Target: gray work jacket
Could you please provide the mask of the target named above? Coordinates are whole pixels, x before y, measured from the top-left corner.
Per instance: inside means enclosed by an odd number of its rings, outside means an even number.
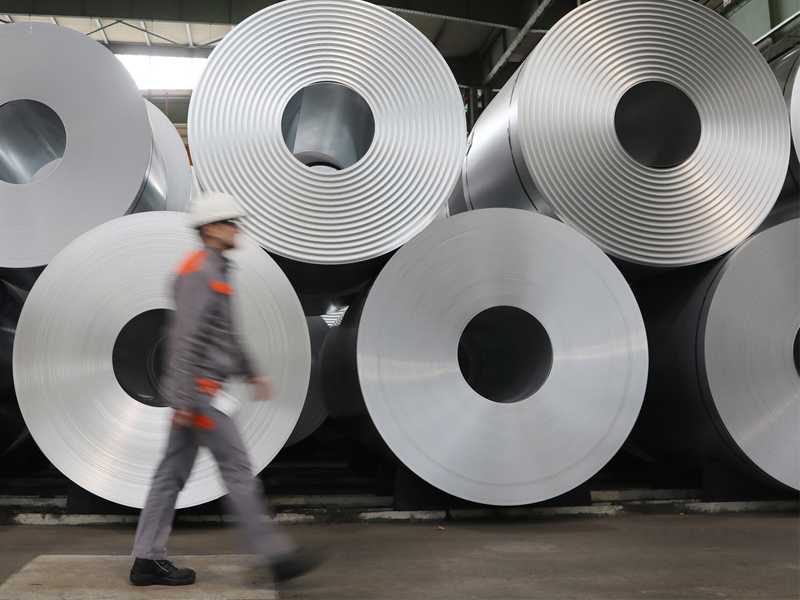
[[[232,375],[242,374],[249,378],[255,376],[240,340],[233,327],[231,308],[231,296],[235,293],[228,280],[228,261],[218,249],[208,247],[188,254],[178,266],[174,288],[175,310],[167,326],[165,366],[165,377],[162,385],[166,402],[174,408],[204,415],[214,393],[207,386],[215,387]]]

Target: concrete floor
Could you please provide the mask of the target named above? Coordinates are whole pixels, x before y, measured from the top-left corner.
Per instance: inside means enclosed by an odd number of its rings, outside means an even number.
[[[593,599],[641,598],[746,598],[797,599],[800,595],[800,521],[795,513],[737,514],[580,517],[522,522],[411,522],[331,525],[295,525],[287,528],[302,544],[328,546],[329,560],[320,569],[300,579],[277,586],[278,598],[304,599],[433,598],[572,598]],[[39,555],[100,555],[125,557],[130,551],[134,529],[131,525],[97,526],[60,526],[0,525],[0,586]],[[247,552],[232,528],[219,525],[181,525],[174,530],[169,549],[173,555],[226,555]],[[133,588],[123,578],[108,581],[108,597],[141,598],[206,597],[200,572],[195,596],[178,596],[163,588]]]

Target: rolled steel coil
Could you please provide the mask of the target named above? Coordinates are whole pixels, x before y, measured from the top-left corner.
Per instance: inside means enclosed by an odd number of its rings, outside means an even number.
[[[23,302],[17,293],[7,284],[0,281],[0,391],[13,388],[12,355],[15,334]]]
[[[325,339],[331,329],[321,316],[315,317],[306,317],[310,336],[311,350],[311,369],[308,390],[301,414],[294,429],[286,442],[285,446],[291,446],[303,440],[315,432],[322,424],[328,416],[323,400],[319,361],[320,363],[320,353]]]
[[[800,74],[800,48],[796,48],[772,63],[770,65],[778,81],[779,86],[783,93],[788,111],[792,135],[792,144],[793,148],[790,163],[791,190],[795,192],[800,189],[800,131]]]
[[[597,0],[583,4],[556,24],[483,113],[473,129],[464,165],[464,185],[468,207],[507,206],[537,211],[554,216],[583,233],[619,262],[648,268],[686,266],[713,259],[743,242],[767,216],[783,185],[789,153],[789,130],[785,107],[774,77],[760,54],[735,26],[709,9],[688,0]]]
[[[158,361],[162,333],[159,325],[172,305],[172,269],[185,253],[200,246],[196,232],[190,228],[187,215],[173,212],[154,212],[123,217],[93,229],[70,244],[45,269],[25,303],[18,325],[13,358],[14,378],[19,402],[28,428],[42,451],[65,476],[94,494],[122,505],[142,507],[169,433],[171,411],[158,403]],[[274,380],[273,401],[244,403],[236,418],[255,473],[261,470],[281,448],[295,426],[307,391],[310,366],[309,334],[299,301],[282,271],[257,244],[240,235],[240,247],[231,253],[237,322],[258,370]],[[197,505],[221,496],[225,490],[210,452],[202,449],[187,484],[178,499],[178,507]],[[241,401],[249,398],[249,385],[233,382],[227,391]]]
[[[563,224],[537,214],[506,209],[489,209],[459,214],[430,226],[397,252],[376,279],[370,290],[349,307],[341,326],[330,333],[323,348],[322,366],[326,405],[332,417],[360,430],[365,441],[378,436],[403,464],[427,482],[454,496],[490,505],[519,505],[545,500],[567,492],[590,478],[617,452],[626,439],[639,413],[647,376],[647,343],[641,315],[628,285],[611,260],[588,239]]]
[[[287,0],[266,8],[240,23],[213,51],[190,105],[188,128],[194,166],[203,188],[228,192],[240,198],[251,217],[243,225],[244,230],[282,262],[302,299],[315,302],[307,314],[324,314],[329,308],[328,296],[341,305],[377,272],[390,254],[434,220],[456,184],[466,135],[463,105],[455,79],[441,55],[419,31],[391,12],[359,0]]]
[[[184,208],[191,190],[188,159],[180,138],[164,115],[142,97],[132,77],[116,57],[103,46],[84,35],[64,27],[39,23],[13,23],[0,28],[0,57],[6,57],[5,82],[0,94],[0,277],[29,290],[43,268],[66,245],[95,226],[131,212]]]
[[[641,421],[636,425],[635,437],[644,447],[681,458],[685,464],[701,468],[711,461],[722,462],[760,480],[800,489],[800,304],[797,299],[800,286],[800,219],[793,219],[760,232],[723,259],[633,286],[647,325],[651,370]]]
[[[154,195],[163,199],[163,205],[153,209],[183,212],[187,210],[189,202],[193,194],[193,176],[186,148],[176,128],[166,115],[152,103],[145,100],[152,133],[154,153],[156,153],[160,169],[155,173],[151,172],[148,178],[148,184],[161,186]],[[141,212],[138,206],[135,212]]]

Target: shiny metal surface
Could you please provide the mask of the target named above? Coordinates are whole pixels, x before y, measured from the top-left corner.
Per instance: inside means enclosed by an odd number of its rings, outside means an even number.
[[[328,416],[323,400],[320,370],[320,353],[325,339],[330,330],[323,317],[317,316],[315,317],[307,317],[311,346],[311,373],[309,381],[308,390],[304,404],[296,425],[284,446],[296,444],[315,432]]]
[[[55,112],[47,106],[37,101],[21,99],[0,106],[0,180],[14,184],[26,184],[42,179],[57,166],[58,162],[63,156],[66,143],[66,133],[63,123]]]
[[[13,388],[12,358],[14,338],[23,302],[16,292],[0,280],[0,391]]]
[[[591,477],[614,455],[626,439],[639,412],[647,376],[647,344],[640,312],[625,280],[610,260],[585,237],[556,221],[533,213],[506,209],[489,209],[456,215],[432,225],[399,250],[380,273],[368,294],[348,309],[341,327],[330,334],[323,348],[323,374],[334,375],[324,387],[330,414],[354,424],[368,420],[400,461],[425,480],[448,493],[472,501],[496,505],[516,505],[540,501],[565,493]]]
[[[116,57],[100,44],[73,30],[43,23],[11,23],[0,30],[0,56],[4,57],[3,84],[0,89],[0,113],[22,101],[30,101],[46,107],[45,116],[28,104],[22,114],[4,120],[0,151],[3,173],[13,172],[31,178],[31,183],[11,183],[0,179],[0,267],[18,269],[42,267],[70,242],[95,226],[129,212],[142,190],[151,154],[151,139],[146,110],[132,77]],[[30,148],[39,158],[60,144],[61,137],[52,135],[55,119],[47,116],[53,113],[63,125],[65,137],[62,159],[42,165],[39,159],[21,159]]]
[[[195,168],[203,188],[228,192],[240,198],[251,217],[243,225],[247,233],[270,252],[303,265],[336,265],[361,263],[390,254],[434,220],[457,182],[466,132],[463,105],[457,84],[445,61],[432,44],[404,20],[379,6],[353,0],[289,0],[272,5],[243,21],[215,48],[191,101],[188,128]],[[282,125],[288,108],[302,89],[305,96],[324,92],[324,98],[308,98],[289,111],[288,125],[297,120],[298,128],[292,147],[308,160],[336,166],[319,171],[302,163],[287,146]],[[338,104],[349,89],[364,101],[368,111],[351,96]],[[374,135],[368,144],[369,133],[368,112],[374,120]],[[328,102],[324,114],[317,113],[320,99]],[[324,124],[322,131],[312,131],[311,124]],[[338,145],[352,144],[348,151]]]
[[[796,49],[770,64],[774,74],[783,93],[788,111],[792,135],[792,153],[790,161],[790,173],[792,190],[797,192],[800,188],[800,131],[800,47]]]
[[[707,405],[712,402],[719,421],[744,455],[773,479],[800,490],[800,365],[798,361],[798,342],[800,334],[800,220],[796,219],[779,225],[759,234],[735,251],[723,265],[711,288],[701,316],[698,344],[698,362]]]
[[[163,199],[163,210],[185,212],[193,193],[193,177],[185,145],[174,125],[164,113],[149,101],[145,100],[152,133],[154,147],[158,152],[158,156],[161,166],[160,170],[153,172],[152,167],[148,178],[148,182],[155,177],[160,177],[160,183],[154,182],[154,186],[160,188]]]
[[[650,380],[640,419],[633,436],[643,447],[681,457],[685,463],[701,468],[711,461],[721,461],[757,479],[779,483],[796,489],[800,488],[800,337],[800,304],[797,299],[800,286],[800,219],[795,218],[760,232],[723,259],[633,286],[646,322],[651,353]]]
[[[26,424],[43,452],[62,473],[94,494],[123,505],[141,507],[167,438],[171,411],[137,402],[122,389],[113,368],[112,351],[122,329],[135,318],[149,311],[171,308],[171,286],[174,266],[186,252],[200,244],[185,215],[172,212],[155,212],[127,216],[97,227],[68,246],[49,265],[32,290],[20,317],[14,349],[14,380]],[[279,268],[256,243],[241,237],[241,247],[231,254],[237,318],[258,370],[273,377],[275,398],[268,402],[246,402],[236,417],[255,472],[260,471],[278,452],[294,428],[307,392],[311,356],[308,329],[295,293]],[[185,489],[178,498],[178,506],[193,506],[219,497],[225,492],[215,464],[208,451],[201,452]],[[247,385],[234,383],[226,390],[243,401],[251,394]]]
[[[537,207],[540,197],[558,218],[589,237],[607,253],[626,264],[648,267],[679,267],[714,259],[744,241],[768,214],[781,189],[788,161],[789,131],[785,112],[775,80],[758,51],[731,23],[697,3],[684,0],[597,0],[580,5],[552,28],[521,67],[517,79],[486,108],[492,121],[484,126],[479,118],[465,164],[465,189],[474,207],[494,206]]]

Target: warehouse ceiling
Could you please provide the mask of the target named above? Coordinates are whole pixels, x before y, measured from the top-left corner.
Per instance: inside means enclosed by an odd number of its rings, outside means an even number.
[[[267,0],[208,0],[201,2],[182,0],[11,0],[0,2],[0,22],[32,21],[50,22],[77,30],[108,46],[115,53],[192,56],[206,57],[218,42],[239,22],[260,9],[278,2]],[[585,0],[399,0],[380,0],[375,3],[392,11],[415,27],[432,42],[445,58],[460,84],[471,87],[500,88],[554,23]],[[751,0],[695,0],[718,12],[731,11]],[[781,44],[784,48],[800,44],[800,27],[794,22],[784,28]]]

